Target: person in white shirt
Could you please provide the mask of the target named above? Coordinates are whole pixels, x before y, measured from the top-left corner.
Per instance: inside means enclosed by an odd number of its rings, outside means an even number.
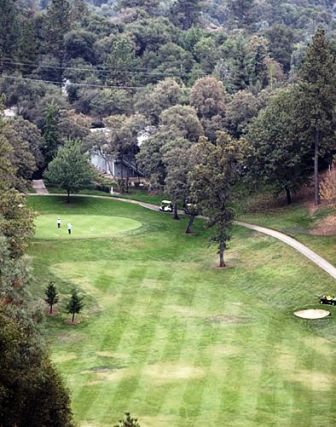
[[[68,234],[71,234],[72,232],[72,225],[73,224],[69,223],[67,225]]]
[[[60,229],[61,227],[61,219],[62,218],[58,217],[56,223],[57,221],[57,228]]]

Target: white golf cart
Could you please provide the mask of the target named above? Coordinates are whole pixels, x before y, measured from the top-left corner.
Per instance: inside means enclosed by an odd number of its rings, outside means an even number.
[[[162,200],[161,205],[159,209],[160,211],[165,212],[172,212],[173,210],[173,205],[171,201],[167,200]]]

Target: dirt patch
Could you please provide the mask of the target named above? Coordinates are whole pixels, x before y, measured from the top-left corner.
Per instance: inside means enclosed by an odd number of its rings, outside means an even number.
[[[283,353],[281,354],[280,354],[277,360],[277,364],[276,365],[281,369],[286,371],[290,371],[294,369],[292,368],[295,367],[296,362],[296,358],[293,354],[289,353]]]
[[[209,354],[210,354],[216,357],[216,359],[219,357],[230,357],[239,356],[242,352],[242,350],[238,347],[236,347],[232,345],[223,343],[224,344],[216,344],[209,347]]]
[[[115,355],[111,352],[105,351],[98,351],[100,352],[96,352],[96,355],[100,357],[113,358],[114,356]]]
[[[303,339],[303,341],[306,346],[309,350],[311,350],[315,351],[321,355],[328,357],[334,357],[334,343],[331,342],[324,338],[320,337],[315,337],[311,336]]]
[[[161,363],[163,364],[149,365],[143,370],[143,374],[152,381],[163,383],[182,380],[183,381],[191,379],[202,378],[205,374],[202,368],[187,365],[170,363]]]
[[[324,236],[331,236],[336,235],[336,215],[329,215],[318,222],[316,226],[312,229],[310,233],[313,235]]]
[[[91,385],[95,385],[100,383],[103,381],[110,381],[112,382],[119,381],[126,377],[129,373],[130,372],[126,369],[122,369],[122,367],[118,368],[106,368],[103,367],[99,368],[92,368],[91,370],[87,370],[82,372],[84,374],[92,374],[93,376],[91,380],[86,384]]]
[[[325,373],[308,370],[297,370],[291,374],[291,379],[292,381],[301,383],[304,386],[315,391],[329,391],[336,383],[336,377]]]
[[[250,318],[246,316],[232,315],[217,315],[206,318],[207,322],[215,324],[245,324],[250,323]]]
[[[54,354],[52,358],[55,363],[57,364],[66,362],[74,360],[78,358],[76,354],[74,353],[61,353],[57,354]]]
[[[72,320],[70,319],[66,319],[65,322],[66,324],[74,326],[80,324],[81,322],[80,320],[76,320],[76,318],[72,323]]]
[[[192,318],[190,317],[196,317],[198,313],[197,314],[197,309],[192,307],[187,306],[183,306],[171,304],[164,307],[167,312],[167,317],[170,317],[174,315],[176,316]]]
[[[305,208],[308,210],[308,211],[310,215],[314,215],[319,208],[319,206],[316,206],[314,201],[312,200],[310,200],[304,203]]]

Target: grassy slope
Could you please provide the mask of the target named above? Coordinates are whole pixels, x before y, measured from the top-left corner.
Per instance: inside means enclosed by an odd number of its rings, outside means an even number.
[[[157,194],[150,193],[146,190],[130,188],[128,193],[118,194],[112,195],[105,192],[92,189],[82,189],[79,193],[87,195],[95,195],[107,197],[113,197],[129,199],[137,200],[138,201],[160,205],[162,200],[170,198],[161,193]],[[60,188],[54,187],[48,185],[47,187],[50,194],[66,194],[66,192]]]
[[[299,204],[293,204],[292,206],[277,209],[264,213],[248,214],[244,214],[240,219],[244,220],[251,223],[268,227],[281,231],[295,238],[305,244],[325,258],[336,266],[336,236],[315,236],[308,233],[313,229],[315,224],[321,219],[332,213],[336,214],[335,208],[327,207],[321,207],[315,214],[310,214],[307,208]]]
[[[141,228],[108,238],[72,240],[34,240],[30,248],[37,280],[33,291],[41,295],[48,280],[54,279],[63,295],[60,310],[68,292],[74,285],[86,293],[86,306],[79,325],[67,325],[63,314],[48,319],[46,326],[52,347],[53,358],[64,376],[72,392],[75,415],[83,426],[111,426],[127,409],[139,417],[142,427],[241,426],[333,426],[336,413],[336,360],[334,356],[336,325],[335,317],[312,322],[297,319],[291,314],[296,308],[318,306],[315,294],[335,288],[330,278],[292,250],[271,239],[237,227],[228,256],[229,268],[222,271],[214,267],[216,261],[214,249],[207,246],[207,237],[199,221],[196,235],[188,236],[183,233],[185,222],[175,222],[169,217],[134,206],[108,200],[76,199],[68,207],[62,198],[44,198],[35,196],[29,199],[33,208],[47,214],[66,216],[67,214],[106,215],[131,218],[144,224]]]

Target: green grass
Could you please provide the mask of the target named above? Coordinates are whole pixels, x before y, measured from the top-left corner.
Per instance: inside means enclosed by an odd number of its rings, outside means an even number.
[[[330,207],[322,206],[313,214],[308,211],[307,207],[300,204],[293,204],[293,205],[271,210],[267,212],[242,215],[239,219],[255,224],[260,225],[278,230],[290,235],[306,245],[333,264],[336,265],[336,236],[317,236],[310,234],[311,231],[318,222],[320,220],[331,214],[336,215],[335,207]]]
[[[146,190],[140,189],[130,188],[128,193],[118,194],[112,194],[90,188],[87,189],[83,189],[79,191],[80,194],[87,195],[91,195],[107,197],[112,197],[130,199],[136,200],[142,202],[150,203],[160,205],[162,200],[170,198],[161,193],[155,194],[157,193],[150,193]],[[49,193],[54,194],[64,195],[67,193],[62,189],[47,185]]]
[[[93,215],[80,215],[68,214],[62,219],[61,227],[57,229],[56,218],[54,214],[41,214],[35,219],[36,231],[35,237],[38,239],[62,239],[91,238],[106,238],[114,236],[117,234],[132,230],[141,227],[141,222],[128,218],[115,216]],[[71,235],[68,234],[67,229],[67,224],[72,223],[72,230]]]
[[[276,426],[315,427],[333,426],[336,415],[336,386],[335,355],[336,309],[331,306],[332,317],[311,322],[295,318],[292,313],[296,308],[319,307],[317,293],[335,291],[335,284],[327,275],[291,249],[272,239],[236,226],[228,255],[228,267],[224,270],[217,269],[215,248],[208,246],[208,235],[200,220],[196,221],[195,235],[185,235],[186,218],[178,223],[167,216],[132,205],[110,200],[75,198],[69,206],[62,197],[33,197],[28,200],[33,209],[52,219],[51,226],[55,226],[56,217],[85,216],[104,231],[107,217],[128,219],[142,223],[141,227],[116,234],[108,238],[56,239],[48,231],[48,224],[43,226],[47,238],[34,238],[30,249],[36,279],[31,292],[41,296],[48,279],[56,282],[61,294],[58,315],[47,319],[45,330],[50,341],[52,357],[71,390],[74,413],[79,425],[95,427],[111,426],[127,409],[138,417],[142,427],[177,427],[218,426],[243,427]],[[86,305],[78,325],[72,326],[64,321],[69,318],[62,310],[72,287],[77,287],[85,296]],[[102,222],[96,222],[97,216],[102,216]]]

